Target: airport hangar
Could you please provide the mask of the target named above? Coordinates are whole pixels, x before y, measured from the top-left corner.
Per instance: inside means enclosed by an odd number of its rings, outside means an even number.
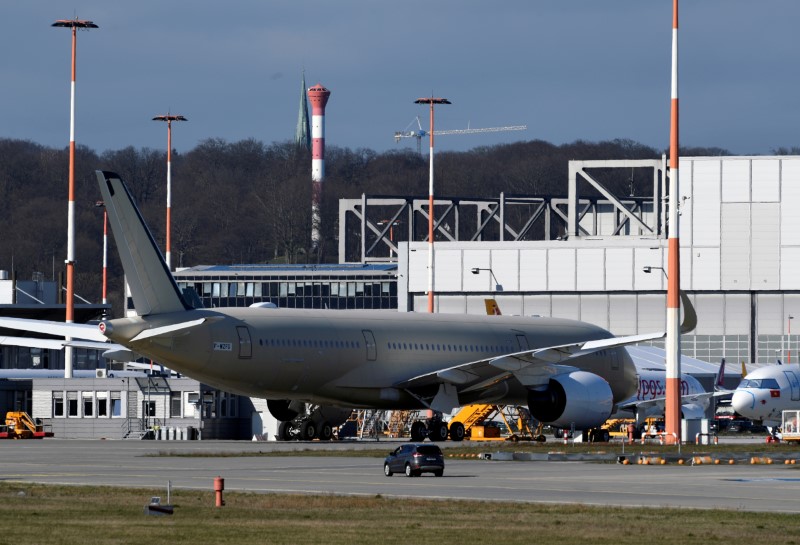
[[[435,308],[437,312],[484,313],[484,298],[495,297],[503,313],[574,318],[598,324],[621,336],[665,329],[667,203],[663,160],[570,161],[567,197],[500,197],[496,199],[436,199]],[[792,317],[800,310],[800,216],[800,158],[788,156],[682,158],[680,198],[681,284],[698,312],[698,329],[682,338],[682,354],[712,364],[694,371],[707,387],[719,360],[764,364],[800,357],[797,335],[790,335]],[[397,308],[401,311],[427,311],[427,243],[419,223],[427,223],[427,198],[375,198],[340,200],[339,227],[340,265],[195,267],[174,273],[179,286],[193,288],[206,307],[273,302],[280,306],[314,308]],[[245,438],[271,418],[262,400],[241,399],[194,383],[158,393],[158,386],[137,387],[128,394],[128,419],[141,419],[151,415],[178,435],[188,436],[187,429],[208,429],[207,438]],[[34,383],[34,416],[59,425],[62,436],[70,436],[69,418],[85,419],[79,402],[77,414],[55,415],[56,395],[82,398],[96,386],[87,383],[79,392],[62,381],[49,385],[45,380]],[[625,177],[636,168],[652,171],[652,195],[615,197],[598,179],[612,170]],[[523,240],[539,221],[542,240]],[[520,225],[511,225],[514,208],[525,208]],[[217,421],[224,412],[228,421]],[[659,358],[650,358],[655,368]]]

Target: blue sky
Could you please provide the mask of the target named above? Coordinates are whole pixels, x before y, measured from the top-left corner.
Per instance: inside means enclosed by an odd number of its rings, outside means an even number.
[[[185,152],[207,137],[234,141],[253,137],[269,144],[293,138],[303,69],[308,87],[319,82],[332,91],[326,118],[327,145],[383,151],[415,146],[410,138],[397,144],[392,136],[419,116],[427,127],[428,108],[413,104],[417,97],[434,95],[448,98],[454,104],[436,109],[436,129],[475,128],[527,124],[527,132],[442,136],[436,140],[437,150],[460,150],[506,142],[540,139],[560,144],[580,139],[593,141],[626,138],[663,150],[668,144],[672,0],[511,0],[492,2],[471,0],[339,1],[190,0],[118,2],[104,0],[4,2],[0,10],[6,25],[0,37],[0,137],[27,139],[53,147],[69,144],[70,30],[49,27],[58,18],[92,19],[101,28],[78,34],[76,141],[99,152],[128,146],[158,148],[166,147],[166,127],[150,119],[169,110],[190,120],[173,128],[173,147]],[[777,147],[800,146],[800,99],[796,53],[800,48],[800,3],[795,0],[686,0],[681,4],[680,57],[681,144],[723,148],[737,154],[767,154]]]

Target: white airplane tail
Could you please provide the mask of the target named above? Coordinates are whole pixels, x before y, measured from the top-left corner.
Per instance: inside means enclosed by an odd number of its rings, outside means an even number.
[[[126,186],[117,174],[105,171],[96,171],[98,181],[110,224],[137,314],[141,316],[184,311],[190,309],[181,295],[177,285]]]

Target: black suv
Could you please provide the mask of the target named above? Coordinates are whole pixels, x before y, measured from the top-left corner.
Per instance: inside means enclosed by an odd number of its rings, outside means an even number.
[[[396,472],[404,472],[407,477],[419,476],[423,472],[433,473],[436,477],[442,477],[444,469],[444,460],[442,452],[438,446],[427,444],[404,444],[388,454],[384,463],[384,472],[385,476],[391,476]]]

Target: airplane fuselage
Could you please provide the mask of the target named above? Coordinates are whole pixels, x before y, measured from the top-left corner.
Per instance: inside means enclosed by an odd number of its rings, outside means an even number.
[[[797,365],[771,365],[754,370],[746,376],[735,390],[731,399],[731,405],[738,414],[750,419],[763,422],[767,425],[780,425],[782,418],[782,411],[800,408],[800,370]]]
[[[409,377],[422,375],[465,363],[536,348],[611,337],[610,333],[594,325],[576,321],[535,317],[451,315],[445,314],[402,313],[391,311],[343,311],[249,308],[190,310],[175,317],[169,314],[112,320],[108,324],[106,335],[111,339],[180,372],[227,391],[256,397],[297,399],[313,403],[380,408],[422,408],[419,399],[396,385]],[[615,402],[630,397],[637,389],[636,370],[624,347],[614,347],[570,360],[570,365],[600,376],[611,386]],[[475,393],[460,395],[459,403],[490,402],[526,403],[528,390],[512,377]],[[131,342],[132,338],[145,329],[164,326],[177,320],[187,321],[204,317],[206,322],[166,339],[154,338]]]

